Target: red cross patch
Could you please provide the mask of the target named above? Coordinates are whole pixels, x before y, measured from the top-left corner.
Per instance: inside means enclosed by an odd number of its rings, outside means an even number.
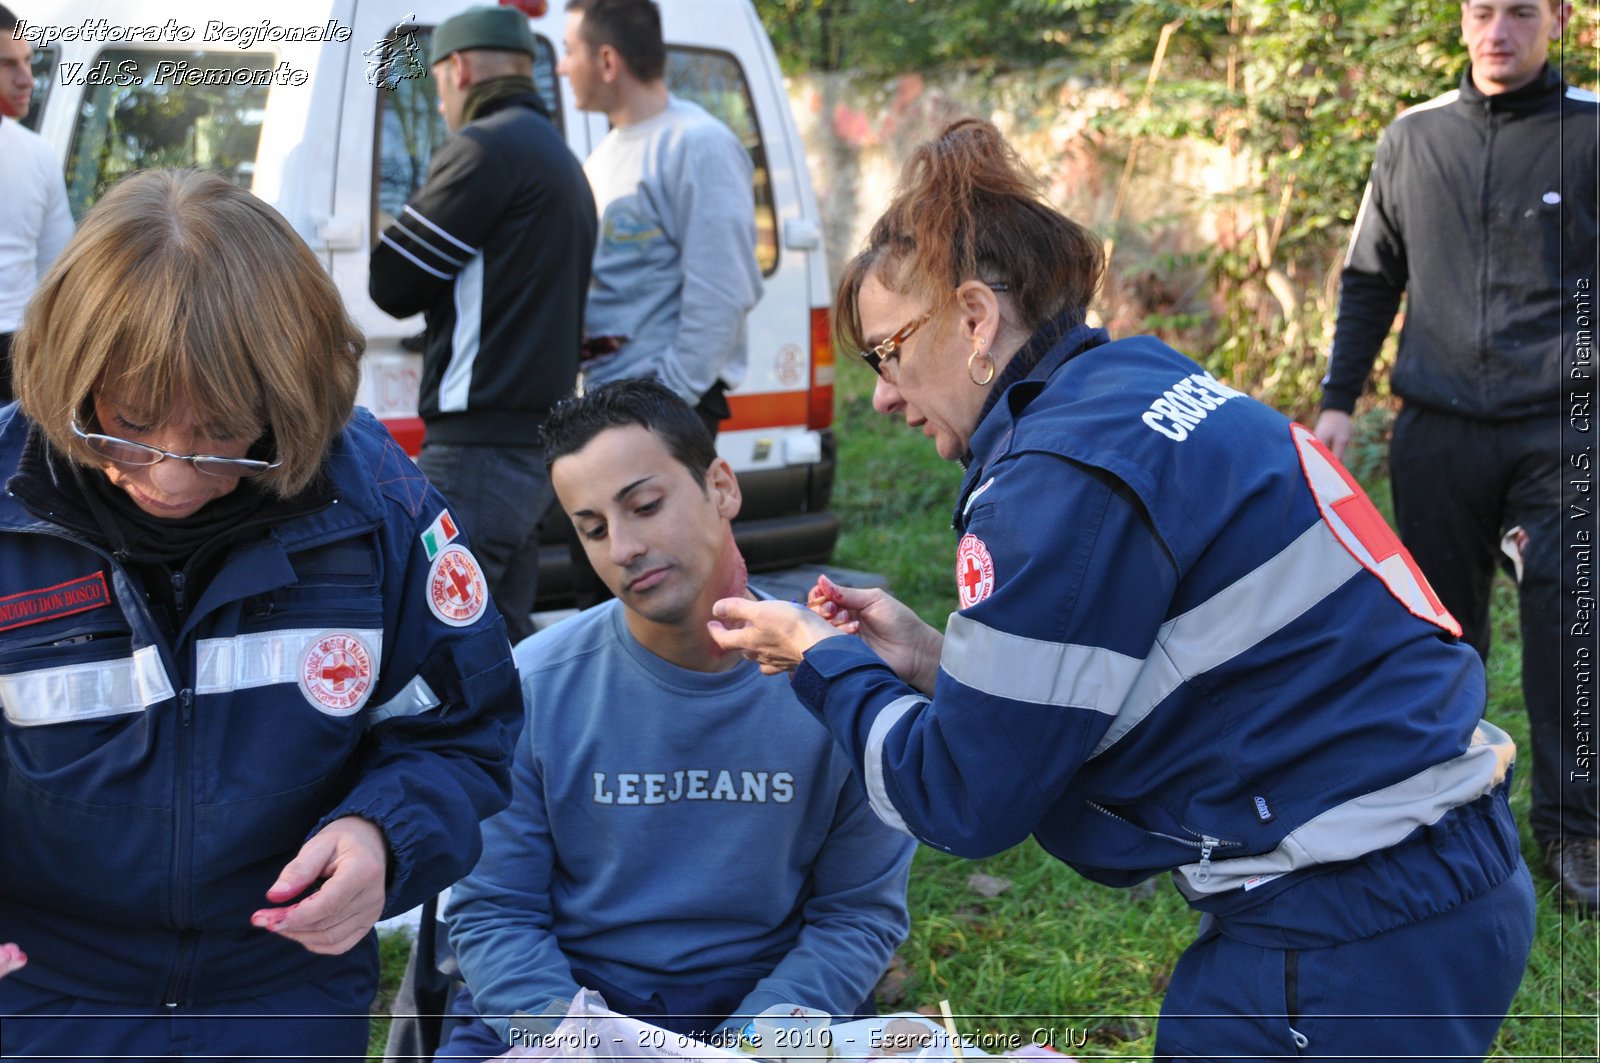
[[[961,538],[958,548],[956,574],[961,609],[966,609],[987,598],[994,590],[995,576],[993,559],[988,549],[981,539],[970,533]]]
[[[1324,520],[1339,541],[1361,565],[1378,578],[1412,614],[1460,637],[1463,629],[1444,606],[1414,559],[1391,530],[1360,485],[1314,434],[1300,424],[1292,424],[1291,433],[1299,452],[1302,468]]]
[[[356,636],[345,632],[332,632],[317,639],[307,650],[302,660],[300,683],[303,692],[315,707],[333,716],[349,716],[361,708],[371,691],[373,672],[371,655],[364,643]]]
[[[480,566],[473,555],[463,546],[451,545],[440,553],[433,562],[429,572],[428,607],[439,620],[450,626],[462,627],[473,623],[483,613],[488,601],[488,594]]]

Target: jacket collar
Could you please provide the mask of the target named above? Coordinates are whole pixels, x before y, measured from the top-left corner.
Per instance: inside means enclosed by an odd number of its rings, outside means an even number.
[[[1014,381],[1001,377],[969,444],[968,463],[982,466],[989,463],[995,450],[1008,436],[1015,415],[1021,413],[1060,367],[1079,354],[1110,341],[1106,330],[1080,323],[1063,329],[1058,319],[1046,325],[1029,340],[1013,359],[1013,364],[1026,365],[1031,360],[1033,364]],[[1032,350],[1042,345],[1044,352],[1032,358]]]
[[[1013,364],[1026,365],[1036,344],[1046,349],[1016,381],[1002,380],[995,390],[1001,397],[992,398],[969,444],[969,452],[965,460],[967,472],[957,501],[956,526],[968,495],[975,487],[984,469],[1009,446],[1015,421],[1063,365],[1084,352],[1109,342],[1110,337],[1106,330],[1081,323],[1070,326],[1059,317],[1036,332],[1013,359]]]
[[[547,118],[551,117],[531,78],[511,75],[481,81],[470,88],[463,104],[465,124],[471,124],[508,107],[519,106],[534,110]]]
[[[1538,110],[1547,105],[1552,97],[1559,98],[1565,86],[1562,76],[1547,62],[1538,75],[1530,83],[1510,92],[1489,96],[1480,91],[1472,79],[1470,63],[1462,74],[1459,99],[1476,111],[1495,113],[1523,113]]]

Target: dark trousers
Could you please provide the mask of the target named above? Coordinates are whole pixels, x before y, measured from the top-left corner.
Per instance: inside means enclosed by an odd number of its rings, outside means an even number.
[[[535,447],[460,446],[425,443],[416,461],[421,470],[445,498],[453,518],[466,535],[468,545],[482,566],[489,592],[505,620],[512,645],[534,632],[531,618],[538,590],[538,528],[553,495],[542,453]]]
[[[1522,689],[1530,724],[1532,799],[1530,826],[1542,846],[1563,835],[1594,837],[1600,829],[1597,813],[1597,780],[1592,762],[1595,637],[1592,622],[1594,591],[1594,495],[1576,494],[1571,482],[1585,440],[1571,440],[1566,418],[1554,416],[1499,422],[1473,420],[1408,405],[1396,421],[1389,455],[1397,531],[1447,608],[1463,626],[1465,639],[1487,659],[1491,638],[1489,618],[1490,586],[1496,567],[1506,562],[1500,544],[1506,531],[1519,526],[1526,534],[1518,593],[1522,652]]]
[[[1528,870],[1520,865],[1510,877],[1488,892],[1429,919],[1347,943],[1312,949],[1277,948],[1236,939],[1213,923],[1180,958],[1162,1006],[1155,1044],[1155,1060],[1269,1059],[1410,1060],[1480,1059],[1488,1052],[1520,982],[1533,937],[1534,892]]]

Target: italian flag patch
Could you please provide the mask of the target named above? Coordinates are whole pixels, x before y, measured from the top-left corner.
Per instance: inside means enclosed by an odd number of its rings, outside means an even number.
[[[434,560],[447,544],[459,536],[459,531],[447,510],[442,510],[437,518],[420,537],[421,542],[430,561]]]

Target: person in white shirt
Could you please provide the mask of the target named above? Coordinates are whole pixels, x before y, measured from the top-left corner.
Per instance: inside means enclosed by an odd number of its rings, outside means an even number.
[[[0,403],[12,401],[10,357],[11,335],[20,324],[24,308],[41,278],[75,230],[60,165],[43,139],[20,123],[28,111],[33,90],[32,47],[18,32],[18,18],[6,7],[0,5],[0,187],[5,189],[6,210],[0,217]]]

